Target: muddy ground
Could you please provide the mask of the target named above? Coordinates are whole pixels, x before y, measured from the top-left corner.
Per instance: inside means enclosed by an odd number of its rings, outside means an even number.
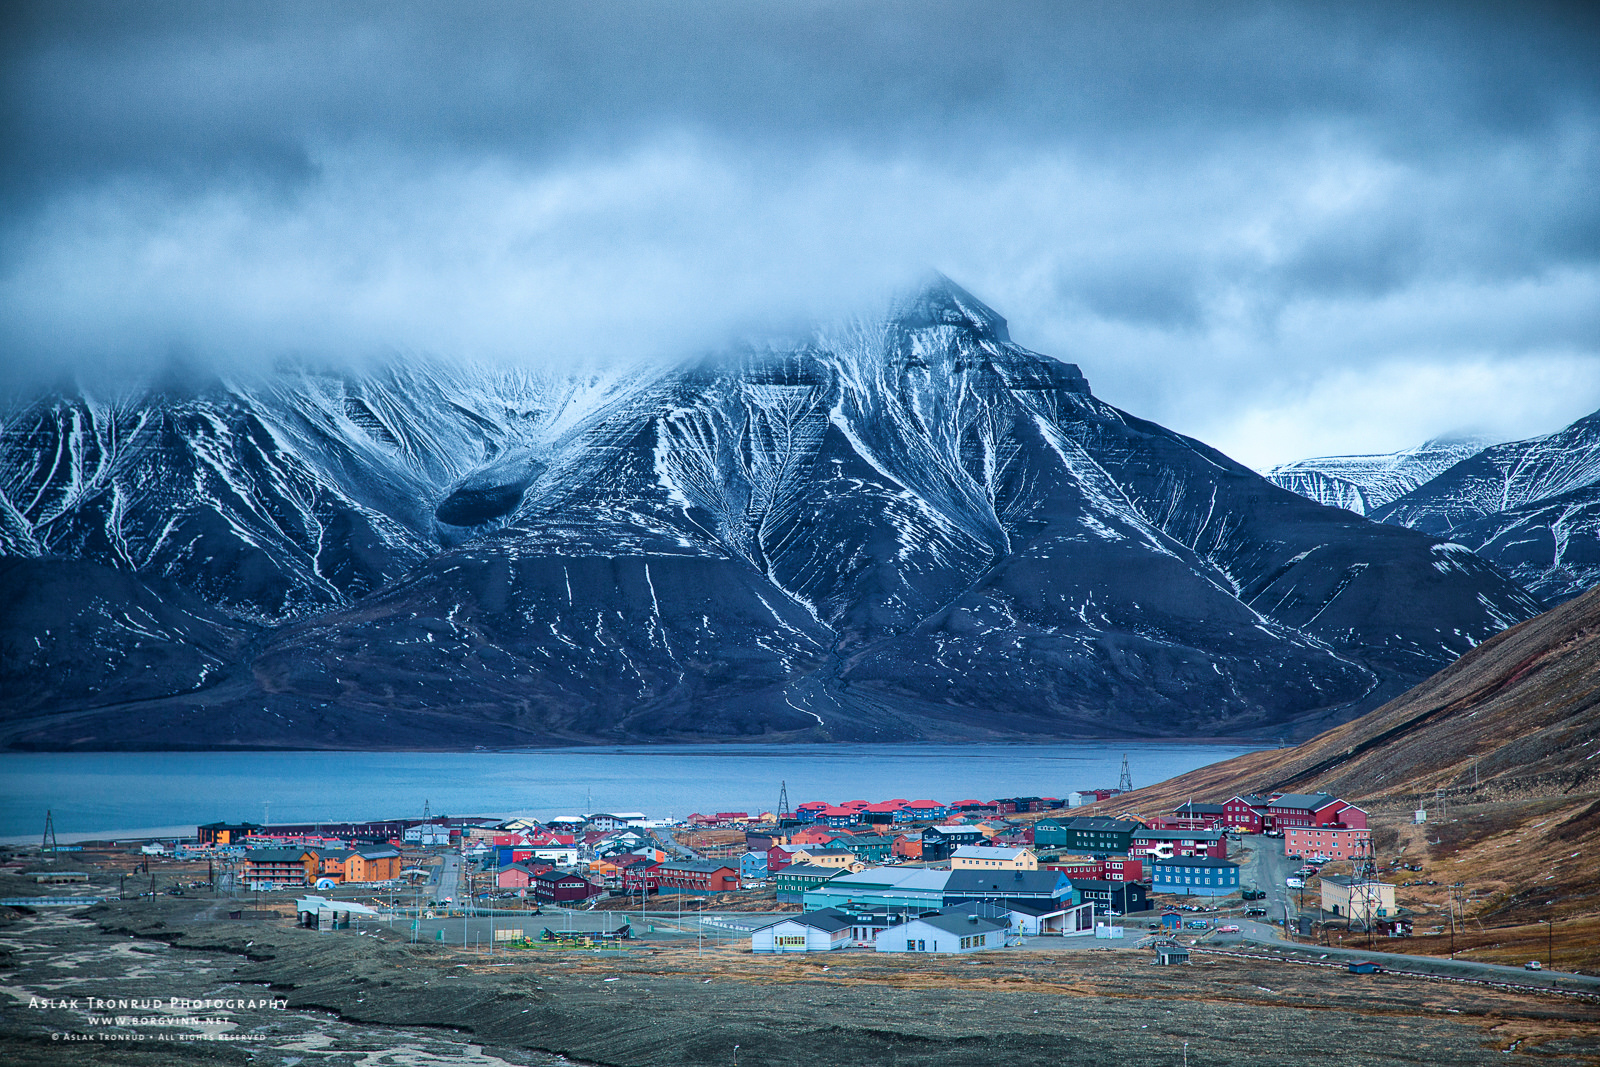
[[[805,957],[757,957],[741,949],[642,944],[622,954],[538,950],[485,955],[433,944],[412,945],[385,929],[320,933],[296,928],[289,920],[243,921],[222,918],[233,902],[164,897],[62,912],[14,913],[0,924],[0,988],[11,1000],[0,1019],[0,1062],[7,1064],[360,1064],[429,1067],[439,1064],[729,1064],[756,1065],[1166,1065],[1192,1065],[1600,1063],[1600,1003],[1594,998],[1505,991],[1388,975],[1362,976],[1290,963],[1200,956],[1190,967],[1155,968],[1143,950],[991,952],[960,957],[906,957],[854,952]],[[205,1025],[96,1024],[85,1006],[27,1007],[28,997],[283,999],[284,1006],[222,1010],[208,1031],[234,1040],[159,1040],[160,1033],[202,1033]]]

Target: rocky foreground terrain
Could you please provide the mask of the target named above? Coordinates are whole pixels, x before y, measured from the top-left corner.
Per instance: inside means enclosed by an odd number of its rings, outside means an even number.
[[[1190,967],[1153,968],[1142,950],[988,952],[979,956],[906,958],[856,952],[818,957],[754,957],[744,950],[642,945],[617,957],[578,950],[500,955],[494,961],[469,951],[346,932],[317,934],[284,921],[228,921],[203,902],[167,900],[97,908],[84,920],[11,917],[0,930],[10,1008],[0,1017],[0,1056],[9,1064],[337,1063],[475,1064],[725,1065],[762,1065],[1183,1064],[1201,1065],[1336,1062],[1399,1064],[1506,1064],[1508,1051],[1556,1064],[1594,1062],[1600,1007],[1592,997],[1384,975],[1363,976],[1271,958],[1205,955]],[[86,996],[282,997],[285,1010],[231,1010],[229,1031],[249,1033],[243,1041],[177,1044],[136,1041],[71,1044],[49,1035],[90,1031],[81,1011],[25,1009],[26,996]]]

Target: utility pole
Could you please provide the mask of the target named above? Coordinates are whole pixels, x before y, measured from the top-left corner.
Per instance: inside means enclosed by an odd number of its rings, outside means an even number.
[[[1120,792],[1132,792],[1132,786],[1130,769],[1127,754],[1123,753],[1118,788]]]
[[[1553,968],[1553,920],[1546,919],[1542,920],[1547,926],[1547,967]]]
[[[780,787],[780,795],[777,812],[776,813],[777,821],[781,823],[785,820],[792,818],[792,814],[786,787],[786,780],[781,780]]]
[[[54,854],[59,847],[57,842],[55,829],[53,825],[53,811],[47,809],[47,816],[42,838],[41,851]]]

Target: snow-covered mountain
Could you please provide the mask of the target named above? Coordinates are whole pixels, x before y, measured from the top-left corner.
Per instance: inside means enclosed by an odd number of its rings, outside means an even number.
[[[0,676],[43,679],[3,698],[11,746],[182,744],[384,747],[710,738],[835,739],[1304,734],[1369,708],[1540,607],[1522,589],[1458,544],[1310,503],[1203,445],[1098,401],[1078,368],[1012,345],[1001,317],[943,279],[879,320],[823,329],[808,341],[606,379],[536,378],[405,360],[363,377],[290,369],[262,380],[166,388],[107,402],[69,393],[43,399],[8,419],[0,446],[4,552],[33,559],[26,590],[0,571],[11,611],[0,625]],[[67,662],[41,631],[61,628],[28,600],[52,588],[35,571],[75,566],[75,625],[93,638]],[[126,642],[143,648],[152,682],[128,696]],[[84,566],[114,570],[123,586],[85,596]]]
[[[1342,508],[1366,516],[1491,444],[1490,439],[1465,435],[1439,437],[1410,449],[1384,454],[1317,457],[1279,465],[1266,472],[1265,476],[1279,486],[1326,505]]]
[[[1569,599],[1600,583],[1600,412],[1595,412],[1554,433],[1532,439],[1496,445],[1477,452],[1375,512],[1372,518],[1453,539],[1475,550],[1550,604]]]

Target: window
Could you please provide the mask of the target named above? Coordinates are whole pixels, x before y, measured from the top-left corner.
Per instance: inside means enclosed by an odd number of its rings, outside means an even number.
[[[802,935],[786,935],[773,938],[776,947],[804,947],[806,943],[806,938]]]

